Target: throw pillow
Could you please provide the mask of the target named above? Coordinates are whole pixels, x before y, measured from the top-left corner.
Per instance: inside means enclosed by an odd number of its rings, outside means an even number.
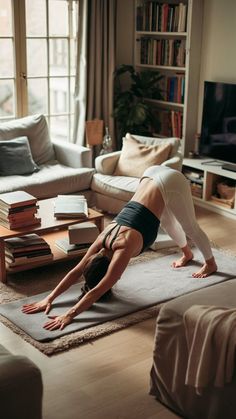
[[[54,150],[53,145],[50,139],[48,126],[47,121],[44,115],[32,115],[22,118],[16,119],[6,122],[0,124],[0,140],[4,141],[25,136],[28,138],[29,143],[32,155],[35,162],[40,165],[45,164],[50,161],[55,160],[56,158]]]
[[[154,145],[148,146],[138,141],[129,135],[127,135],[123,140],[123,146],[121,152],[115,171],[112,175],[119,176],[141,177],[144,171],[149,167],[153,165],[159,165],[168,159],[172,148],[171,144],[167,144],[163,143],[159,145]]]
[[[26,136],[6,141],[0,141],[0,176],[17,175],[21,175],[30,174],[34,172],[39,170],[39,168],[32,158],[32,156],[28,140]]]

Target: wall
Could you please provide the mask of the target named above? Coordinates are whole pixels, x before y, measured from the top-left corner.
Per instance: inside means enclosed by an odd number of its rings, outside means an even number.
[[[133,64],[134,44],[134,0],[117,0],[117,40],[116,61],[117,65],[122,64]]]
[[[236,0],[205,0],[204,4],[203,37],[201,57],[201,69],[199,91],[198,131],[200,131],[201,123],[203,96],[203,90],[204,80],[236,83]]]

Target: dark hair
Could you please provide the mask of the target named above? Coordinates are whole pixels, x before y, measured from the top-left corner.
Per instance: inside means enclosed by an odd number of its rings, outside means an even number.
[[[96,256],[91,258],[87,263],[83,273],[85,279],[85,283],[81,289],[82,293],[79,298],[80,299],[90,290],[96,286],[101,280],[105,275],[109,266],[110,262],[109,258],[101,254],[97,254]],[[111,290],[108,290],[107,292],[102,295],[98,300],[102,300],[106,299],[111,296]]]

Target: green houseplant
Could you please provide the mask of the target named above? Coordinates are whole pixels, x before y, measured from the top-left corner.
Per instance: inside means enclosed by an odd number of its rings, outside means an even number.
[[[136,71],[132,65],[126,65],[122,64],[115,69],[114,76],[115,87],[114,98],[114,110],[113,115],[116,122],[118,138],[120,140],[128,132],[139,135],[152,135],[159,132],[160,124],[158,118],[157,111],[151,102],[149,102],[145,99],[162,99],[162,97],[159,82],[163,77],[157,70],[146,70],[139,72]]]

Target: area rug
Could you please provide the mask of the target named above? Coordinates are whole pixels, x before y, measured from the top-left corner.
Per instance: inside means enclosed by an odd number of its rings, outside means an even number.
[[[81,314],[69,325],[64,329],[51,332],[43,329],[43,325],[47,321],[47,317],[43,312],[32,315],[25,315],[20,311],[23,304],[42,299],[48,291],[29,297],[23,298],[16,297],[13,302],[0,305],[1,321],[44,353],[50,355],[73,346],[77,346],[81,343],[123,328],[158,314],[159,304],[179,296],[201,288],[210,286],[216,283],[235,278],[235,258],[216,249],[214,253],[218,266],[218,272],[207,278],[201,279],[196,279],[191,276],[194,271],[198,270],[201,264],[202,258],[198,251],[194,250],[195,259],[185,267],[180,269],[171,269],[171,263],[177,256],[173,254],[174,250],[169,249],[158,253],[150,251],[137,258],[133,259],[120,279],[113,289],[113,298],[108,302],[98,302],[85,312]],[[76,303],[82,283],[73,286],[56,300],[50,313],[51,315],[63,313],[70,307]]]

